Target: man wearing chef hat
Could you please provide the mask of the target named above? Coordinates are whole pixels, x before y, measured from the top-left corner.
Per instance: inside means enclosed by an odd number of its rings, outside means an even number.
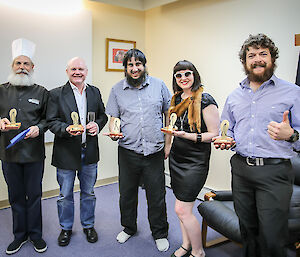
[[[11,207],[13,219],[13,228],[14,240],[9,245],[6,250],[6,254],[13,254],[19,251],[22,246],[29,240],[33,245],[35,250],[40,253],[46,251],[47,247],[45,242],[42,238],[42,215],[41,210],[42,180],[44,169],[45,150],[44,143],[44,134],[47,129],[46,118],[46,105],[48,97],[48,92],[45,88],[34,83],[33,72],[34,65],[32,59],[35,49],[35,44],[27,39],[20,38],[13,41],[12,46],[12,67],[7,83],[0,85],[0,118],[0,150],[0,156],[4,177],[7,184],[9,200]],[[24,139],[7,149],[11,139],[24,130],[28,130]],[[9,113],[14,108],[16,115],[15,122],[21,123],[20,129],[11,129],[6,125],[11,125],[13,118]]]

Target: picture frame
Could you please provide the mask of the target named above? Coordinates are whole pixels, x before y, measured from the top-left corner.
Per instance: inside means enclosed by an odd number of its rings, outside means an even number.
[[[122,64],[125,53],[129,50],[133,48],[136,48],[136,41],[124,40],[108,38],[106,38],[106,71],[113,72],[123,72],[124,68]]]

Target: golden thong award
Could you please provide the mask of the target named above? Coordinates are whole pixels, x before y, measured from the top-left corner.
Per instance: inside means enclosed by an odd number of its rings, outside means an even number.
[[[21,124],[22,123],[18,123],[16,122],[17,110],[13,108],[14,109],[11,109],[9,113],[10,119],[11,124],[7,124],[5,125],[5,129],[12,130],[16,130],[20,128]]]
[[[177,118],[177,117],[176,113],[172,113],[170,116],[170,122],[169,126],[162,128],[161,129],[162,132],[165,133],[172,134],[172,132],[178,130],[176,126],[175,125]]]
[[[109,132],[109,136],[122,137],[123,135],[120,131],[120,120],[119,118],[115,118],[113,122],[113,127],[110,133]]]
[[[72,112],[71,115],[71,117],[73,121],[73,125],[70,126],[70,131],[73,132],[83,132],[84,130],[83,126],[80,124],[79,123],[79,117],[77,112]]]
[[[220,126],[221,132],[221,137],[216,139],[214,142],[214,145],[219,145],[219,146],[223,144],[227,145],[231,145],[231,140],[228,138],[227,133],[229,126],[229,121],[227,120],[223,120]]]

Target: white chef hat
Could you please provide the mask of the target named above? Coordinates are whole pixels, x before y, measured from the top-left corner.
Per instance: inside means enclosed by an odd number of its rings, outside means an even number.
[[[33,55],[34,57],[35,49],[36,44],[31,41],[24,38],[20,38],[15,40],[12,42],[12,58],[13,60],[17,57],[21,55],[27,56],[28,57],[32,60]]]

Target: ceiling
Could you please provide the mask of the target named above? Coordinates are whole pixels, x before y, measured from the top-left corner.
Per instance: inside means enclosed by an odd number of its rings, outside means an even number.
[[[178,1],[179,0],[89,0],[92,1],[100,2],[104,3],[119,6],[137,10],[143,11],[156,7],[164,5],[170,3]]]

